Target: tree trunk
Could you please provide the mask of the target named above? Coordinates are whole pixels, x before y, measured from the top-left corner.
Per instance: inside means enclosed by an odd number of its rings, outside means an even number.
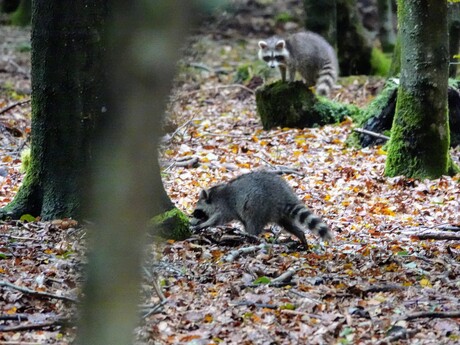
[[[2,215],[17,218],[24,214],[39,216],[45,220],[66,217],[78,217],[85,184],[82,178],[87,168],[87,161],[91,154],[89,140],[97,118],[107,109],[102,92],[104,80],[103,69],[101,64],[102,50],[101,37],[103,36],[102,27],[106,7],[104,0],[94,1],[66,2],[56,1],[34,1],[32,32],[32,121],[31,162],[23,183],[14,200],[2,210]]]
[[[392,56],[391,65],[388,73],[388,77],[395,77],[400,73],[401,67],[401,43],[400,34],[398,34],[396,39],[396,43],[394,47]]]
[[[323,37],[337,50],[337,23],[336,0],[324,0],[320,1],[316,0],[304,0],[304,5],[306,16],[305,26],[307,30],[315,32],[319,34]]]
[[[356,5],[356,0],[337,0],[337,41],[340,70],[340,74],[343,76],[361,74],[367,75],[371,73],[371,59],[372,47],[366,35],[365,30],[361,22]]]
[[[85,301],[81,315],[76,344],[104,344],[117,345],[132,344],[133,330],[138,320],[138,311],[141,262],[143,255],[142,245],[145,241],[146,226],[151,215],[163,211],[165,196],[157,159],[157,146],[166,97],[169,91],[175,66],[174,62],[184,40],[185,27],[192,18],[191,13],[196,13],[190,7],[191,3],[177,0],[160,0],[153,2],[132,2],[117,0],[110,6],[114,13],[110,25],[109,46],[106,66],[109,70],[110,82],[108,115],[102,124],[100,148],[92,180],[95,187],[95,197],[89,209],[97,214],[96,228],[91,238],[93,251],[89,261],[88,276],[85,288]]]
[[[449,3],[449,52],[450,58],[449,77],[456,78],[457,72],[457,65],[460,61],[459,57],[453,57],[459,54],[460,32],[460,3]]]
[[[385,171],[387,176],[403,175],[416,178],[437,178],[448,173],[452,164],[449,155],[449,129],[447,113],[448,55],[447,2],[435,0],[398,0],[399,25],[401,38],[401,78],[398,92],[396,108]]]
[[[380,28],[379,31],[379,37],[383,52],[392,52],[396,43],[396,34],[394,29],[393,20],[393,6],[392,4],[393,0],[377,0],[379,19]]]
[[[32,0],[21,0],[19,5],[15,12],[12,14],[11,18],[12,24],[20,26],[25,26],[30,24],[31,20],[31,12]]]

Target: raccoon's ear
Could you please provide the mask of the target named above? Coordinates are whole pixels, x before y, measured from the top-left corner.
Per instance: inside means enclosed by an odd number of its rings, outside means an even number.
[[[209,197],[209,191],[205,189],[203,189],[200,194],[199,198],[204,200],[207,201],[208,201]]]
[[[283,49],[285,48],[285,44],[286,44],[285,40],[279,40],[276,42],[275,49]]]
[[[259,41],[258,44],[259,48],[262,49],[266,49],[268,46],[267,42],[263,41]]]

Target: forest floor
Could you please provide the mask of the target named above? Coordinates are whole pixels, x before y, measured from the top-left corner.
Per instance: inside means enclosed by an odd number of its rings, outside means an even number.
[[[260,78],[237,74],[239,67],[250,63],[249,71],[257,71],[257,40],[271,34],[273,29],[296,28],[295,21],[277,25],[267,8],[254,6],[211,25],[191,42],[185,58],[181,61],[168,111],[167,134],[163,139],[161,158],[165,187],[174,203],[188,215],[192,212],[200,190],[256,169],[283,169],[285,178],[305,204],[329,224],[336,238],[330,243],[322,243],[308,232],[309,251],[294,249],[285,242],[294,240],[274,225],[258,240],[246,237],[239,224],[209,229],[185,241],[150,244],[146,250],[145,277],[142,286],[142,321],[135,334],[137,344],[455,344],[460,343],[460,241],[452,239],[459,233],[446,231],[460,226],[460,176],[421,181],[400,177],[388,178],[383,175],[386,156],[385,147],[359,148],[347,146],[347,139],[355,127],[351,120],[320,128],[262,130],[255,108],[254,87],[261,83]],[[85,229],[66,220],[0,223],[0,344],[70,344],[75,330],[67,324],[75,310],[75,303],[81,291],[81,271],[85,253]],[[30,129],[30,53],[29,30],[0,25],[0,208],[12,199],[22,179],[20,153],[28,144]],[[364,107],[374,98],[383,84],[381,78],[343,77],[333,95],[335,100]],[[296,1],[277,1],[279,12],[288,11]],[[158,278],[164,299],[161,304],[153,286]],[[460,157],[458,149],[451,149],[452,157],[458,164]]]

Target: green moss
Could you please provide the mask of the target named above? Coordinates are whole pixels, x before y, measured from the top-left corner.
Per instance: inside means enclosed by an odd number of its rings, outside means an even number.
[[[28,169],[30,165],[31,159],[31,152],[30,148],[25,148],[21,153],[21,163],[20,172],[24,174],[27,173]]]
[[[439,128],[431,124],[425,118],[419,115],[425,113],[426,107],[423,101],[407,92],[403,89],[399,87],[397,105],[397,109],[393,123],[392,134],[389,146],[385,170],[385,175],[390,176],[395,176],[402,175],[409,177],[422,179],[427,178],[433,179],[448,174],[450,158],[448,149],[449,143],[449,135],[439,135]],[[449,128],[447,122],[444,132],[448,133]]]
[[[190,226],[190,222],[188,217],[182,212],[178,208],[174,208],[156,216],[151,219],[150,223],[154,234],[164,239],[183,240],[191,236]]]
[[[284,23],[291,22],[295,22],[295,17],[291,14],[287,12],[281,12],[275,17],[275,21],[278,23]]]
[[[279,81],[256,90],[256,103],[258,112],[264,129],[268,130],[275,127],[281,127],[300,128],[320,126],[341,122],[346,116],[354,117],[358,116],[359,110],[357,107],[334,102],[324,97],[318,97],[300,81],[289,83]]]
[[[374,47],[371,52],[371,74],[376,75],[383,76],[387,76],[389,72],[391,64],[391,59],[384,53],[379,49]]]
[[[358,127],[364,126],[367,121],[371,118],[375,117],[382,113],[383,109],[388,105],[389,101],[398,85],[396,82],[396,79],[389,79],[382,90],[378,95],[368,106],[362,113],[362,117],[356,119],[356,123]]]

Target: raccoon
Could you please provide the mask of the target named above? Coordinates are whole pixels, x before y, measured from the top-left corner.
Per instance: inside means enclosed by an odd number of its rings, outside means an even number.
[[[302,226],[308,227],[311,231],[325,240],[332,240],[332,233],[324,222],[310,211],[304,205],[294,193],[287,182],[273,172],[263,171],[257,171],[242,175],[226,183],[215,186],[207,190],[202,190],[190,224],[197,230],[207,227],[221,225],[234,220],[240,221],[244,226],[246,231],[253,235],[259,235],[267,223],[276,223],[292,234],[296,236],[307,249],[307,243]]]
[[[278,37],[272,37],[265,41],[259,41],[259,51],[258,56],[272,68],[278,67],[281,73],[282,81],[286,81],[286,69],[289,73],[289,81],[294,81],[297,70],[308,87],[316,86],[316,92],[320,95],[329,97],[330,93],[336,82],[338,73],[338,65],[336,53],[331,45],[322,37],[315,33],[306,31],[293,34],[286,39]]]

